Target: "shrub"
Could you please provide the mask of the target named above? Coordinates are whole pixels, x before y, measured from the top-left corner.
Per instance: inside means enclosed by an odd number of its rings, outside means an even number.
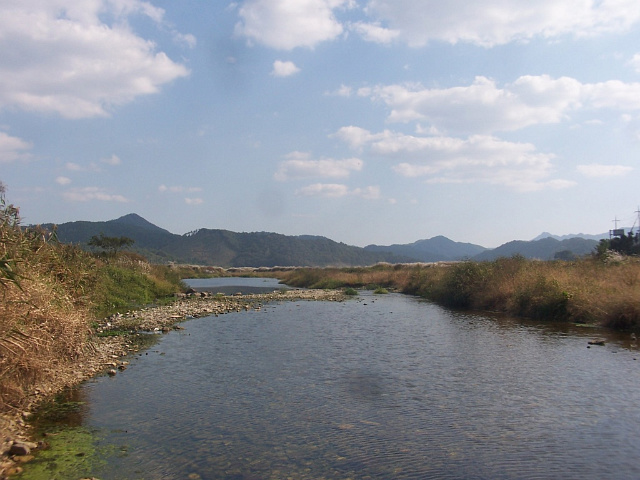
[[[516,314],[522,316],[539,319],[552,320],[567,320],[568,315],[567,308],[569,300],[572,296],[567,292],[562,290],[558,282],[540,275],[535,280],[532,284],[526,285],[515,293],[515,302],[517,309]]]
[[[486,281],[489,275],[489,269],[486,263],[468,261],[451,266],[444,275],[443,281],[433,289],[433,295],[435,299],[444,304],[451,307],[462,308],[471,308],[474,304],[474,296],[478,296],[485,286]]]

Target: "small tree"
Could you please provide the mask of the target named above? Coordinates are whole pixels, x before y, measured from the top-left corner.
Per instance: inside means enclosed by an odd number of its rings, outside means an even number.
[[[88,242],[89,246],[101,249],[105,254],[116,257],[118,251],[133,244],[134,240],[125,236],[117,237],[113,237],[105,236],[102,232],[101,234],[92,236]]]

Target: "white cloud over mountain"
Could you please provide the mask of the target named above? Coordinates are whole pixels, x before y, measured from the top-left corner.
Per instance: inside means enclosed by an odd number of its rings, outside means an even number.
[[[330,184],[316,183],[296,190],[296,195],[305,196],[317,196],[329,198],[338,198],[350,196],[358,197],[369,200],[375,200],[380,198],[380,189],[376,186],[370,186],[363,188],[350,189],[347,185],[341,184]]]
[[[189,73],[186,67],[173,61],[163,52],[158,52],[154,43],[135,34],[127,25],[129,16],[142,15],[157,23],[163,22],[163,11],[147,2],[138,0],[97,0],[89,2],[72,2],[61,0],[20,0],[0,3],[0,108],[17,108],[28,111],[57,114],[67,118],[83,118],[108,115],[111,107],[131,102],[135,97],[158,92],[161,86]],[[185,38],[192,43],[195,39],[190,36]]]
[[[387,130],[376,134],[358,127],[351,126],[342,128],[332,136],[343,141],[355,149],[364,150],[372,154],[400,162],[391,167],[398,175],[410,178],[422,178],[432,183],[471,183],[480,182],[506,186],[521,191],[533,191],[545,188],[562,188],[572,186],[574,182],[550,179],[554,169],[552,163],[554,155],[538,152],[533,144],[505,141],[489,135],[474,135],[464,139],[441,136],[413,136]]]
[[[535,76],[522,76],[512,83],[499,87],[495,81],[484,77],[477,77],[471,85],[446,88],[427,88],[414,84],[401,84],[362,88],[358,91],[359,95],[385,104],[390,110],[388,122],[409,122],[414,121],[427,122],[439,131],[465,133],[489,133],[501,131],[514,131],[533,125],[557,123],[567,119],[571,113],[583,108],[608,108],[624,111],[640,109],[640,83],[626,83],[619,81],[610,81],[591,84],[584,84],[573,78],[563,77],[555,79],[547,75]]]
[[[282,161],[279,166],[274,178],[280,181],[309,178],[347,178],[352,172],[362,170],[364,162],[357,158],[352,158],[340,160],[323,158],[318,160],[312,159],[310,154],[306,152],[292,152],[286,156],[286,160]]]
[[[109,193],[106,189],[99,187],[85,187],[81,188],[77,188],[69,190],[63,193],[63,199],[74,202],[84,202],[95,201],[112,202],[125,203],[129,201],[127,198],[122,195]]]

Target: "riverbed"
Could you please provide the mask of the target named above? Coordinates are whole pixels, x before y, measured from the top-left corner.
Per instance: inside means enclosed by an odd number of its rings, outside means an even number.
[[[82,474],[104,480],[185,478],[198,479],[427,479],[640,478],[640,364],[636,341],[626,334],[597,331],[569,325],[552,325],[489,315],[454,312],[416,298],[398,294],[378,295],[363,291],[358,297],[342,302],[269,302],[260,309],[194,319],[180,325],[185,329],[170,332],[146,352],[131,356],[129,368],[112,377],[100,377],[83,385],[76,395],[85,403],[75,421],[92,434],[96,461]],[[588,345],[595,336],[605,338],[604,346]]]

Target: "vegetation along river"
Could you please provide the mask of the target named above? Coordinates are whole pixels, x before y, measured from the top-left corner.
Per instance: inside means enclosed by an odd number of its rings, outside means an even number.
[[[398,294],[377,295],[365,292],[346,302],[294,302],[266,305],[261,309],[183,322],[184,330],[169,333],[146,352],[133,357],[129,368],[114,377],[101,377],[85,384],[77,394],[86,402],[79,421],[92,435],[103,462],[94,462],[92,471],[82,473],[102,479],[427,479],[640,478],[640,359],[640,353],[629,334],[609,333],[604,346],[588,346],[588,341],[603,332],[566,325],[553,325],[450,311],[418,299]]]

